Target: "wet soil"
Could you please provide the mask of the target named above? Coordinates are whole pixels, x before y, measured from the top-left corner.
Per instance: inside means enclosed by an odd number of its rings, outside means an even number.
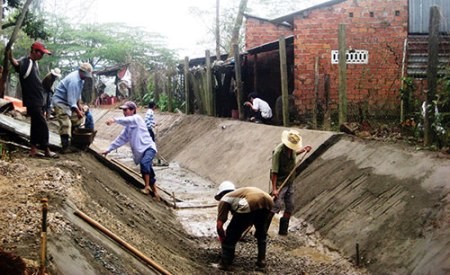
[[[4,203],[0,204],[0,237],[2,249],[16,254],[25,259],[30,269],[36,270],[39,265],[42,208],[41,199],[48,198],[48,260],[47,264],[49,273],[54,274],[159,274],[156,269],[135,256],[73,213],[77,211],[84,213],[111,231],[169,273],[176,274],[222,274],[217,268],[221,247],[215,235],[215,207],[194,208],[195,206],[212,204],[210,193],[215,193],[212,183],[174,163],[164,166],[156,167],[160,186],[170,193],[176,192],[179,199],[187,203],[176,210],[141,193],[139,189],[125,180],[117,173],[106,167],[88,152],[61,155],[59,159],[29,158],[23,149],[15,149],[0,161],[0,190]],[[283,237],[276,233],[278,222],[275,218],[269,234],[266,274],[366,274],[365,270],[356,268],[353,264],[323,243],[319,234],[303,221],[297,219],[292,222],[290,235]],[[255,269],[256,255],[256,242],[251,231],[237,247],[233,274],[261,274]],[[192,194],[189,190],[202,190],[197,194]],[[122,161],[127,162],[126,156]]]

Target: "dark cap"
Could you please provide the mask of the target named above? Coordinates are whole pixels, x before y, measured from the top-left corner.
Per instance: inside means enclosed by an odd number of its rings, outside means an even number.
[[[135,110],[137,109],[137,105],[133,102],[132,101],[128,101],[126,102],[118,108],[123,109],[130,109]]]
[[[45,54],[51,55],[52,53],[47,49],[45,47],[41,42],[37,41],[33,43],[31,47],[34,50],[38,50],[44,53]]]

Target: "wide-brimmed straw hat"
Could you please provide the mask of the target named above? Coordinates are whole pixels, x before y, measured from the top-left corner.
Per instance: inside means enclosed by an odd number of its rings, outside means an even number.
[[[297,130],[289,129],[291,130],[284,130],[282,133],[281,139],[283,144],[289,148],[295,151],[299,151],[302,147],[302,138]]]
[[[52,74],[57,77],[59,78],[63,75],[61,75],[61,70],[58,68],[53,68],[55,69],[51,69],[51,74]]]

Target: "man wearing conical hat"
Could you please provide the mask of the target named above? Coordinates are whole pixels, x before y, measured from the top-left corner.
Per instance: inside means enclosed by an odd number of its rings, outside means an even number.
[[[274,214],[279,213],[284,203],[285,207],[284,212],[280,220],[279,235],[287,235],[290,217],[294,208],[293,197],[294,191],[293,184],[294,176],[292,172],[296,167],[296,156],[301,153],[308,152],[312,149],[310,145],[303,147],[302,144],[302,138],[298,131],[291,129],[282,132],[281,140],[282,142],[274,149],[272,157],[271,179],[272,187],[272,195],[274,198],[274,206],[271,211],[271,215],[268,220],[267,225],[267,229],[269,226]]]

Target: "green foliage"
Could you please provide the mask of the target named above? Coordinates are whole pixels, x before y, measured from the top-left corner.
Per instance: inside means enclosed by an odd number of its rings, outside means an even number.
[[[140,101],[143,105],[148,105],[150,101],[155,101],[154,94],[155,84],[153,78],[150,78],[148,82],[147,88],[147,92],[145,93]],[[167,94],[166,93],[163,93],[159,94],[159,99],[156,103],[159,109],[164,112],[164,111],[168,111],[169,103],[169,98]],[[183,103],[181,99],[175,95],[173,99],[174,102],[172,102],[173,106],[174,109],[182,107]]]
[[[70,67],[76,67],[81,61],[90,63],[96,68],[120,64],[133,63],[145,64],[146,69],[150,69],[157,64],[175,63],[175,58],[173,52],[165,48],[165,39],[158,34],[147,32],[141,28],[133,27],[118,23],[90,24],[79,24],[74,26],[66,19],[53,16],[54,20],[49,23],[54,38],[50,39],[52,48],[56,51],[60,59],[60,63],[66,64]]]
[[[34,11],[29,9],[25,16],[24,20],[22,24],[22,31],[30,38],[34,40],[39,39],[46,40],[51,34],[45,29],[46,23],[44,18]],[[16,25],[16,22],[19,17],[22,10],[22,2],[18,0],[12,1],[6,1],[6,7],[4,7],[4,13],[5,17],[2,26],[2,30],[11,29]]]
[[[414,105],[413,100],[413,96],[416,89],[416,87],[414,83],[414,79],[410,77],[405,77],[402,79],[403,83],[403,84],[400,90],[400,97],[402,101],[403,99],[405,113],[409,113],[413,111]]]
[[[446,74],[440,79],[439,83],[442,88],[438,90],[437,96],[439,101],[438,103],[441,111],[446,112],[450,112],[450,67],[446,67]]]

